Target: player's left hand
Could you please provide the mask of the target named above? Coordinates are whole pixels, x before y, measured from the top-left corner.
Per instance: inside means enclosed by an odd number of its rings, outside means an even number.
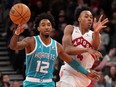
[[[17,29],[15,30],[15,34],[18,35],[19,35],[28,27],[24,25],[26,24],[21,24],[23,25],[18,25]]]
[[[101,15],[98,21],[98,23],[95,17],[94,19],[93,26],[94,32],[98,32],[99,33],[101,29],[106,28],[108,26],[104,25],[109,22],[108,18],[105,18],[102,22],[103,15]]]
[[[100,76],[98,72],[94,71],[90,72],[87,74],[87,76],[89,79],[98,81],[100,78]]]

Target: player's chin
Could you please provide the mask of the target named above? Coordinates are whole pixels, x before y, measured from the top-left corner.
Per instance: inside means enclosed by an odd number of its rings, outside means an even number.
[[[89,30],[91,27],[91,25],[90,25],[87,26]]]
[[[51,35],[48,34],[46,34],[45,37],[47,38]]]

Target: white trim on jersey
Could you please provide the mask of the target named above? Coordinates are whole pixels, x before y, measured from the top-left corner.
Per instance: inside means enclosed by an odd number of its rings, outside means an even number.
[[[45,47],[49,47],[52,43],[52,39],[51,38],[50,44],[46,45],[47,44],[43,44],[45,43],[41,40],[40,36],[38,36],[40,41]]]
[[[56,51],[56,55],[58,58],[58,52],[57,45],[57,41],[55,41]]]

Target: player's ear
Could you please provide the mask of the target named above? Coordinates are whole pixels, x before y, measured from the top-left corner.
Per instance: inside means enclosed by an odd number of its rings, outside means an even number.
[[[78,22],[80,22],[80,16],[78,19]]]
[[[37,30],[40,31],[40,29],[41,28],[37,27]]]

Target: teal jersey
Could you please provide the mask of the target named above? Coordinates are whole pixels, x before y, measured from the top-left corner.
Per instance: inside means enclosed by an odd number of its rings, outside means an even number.
[[[51,38],[51,43],[49,45],[45,45],[42,41],[40,37],[41,36],[34,36],[35,40],[35,49],[30,53],[26,54],[26,76],[28,77],[32,77],[42,79],[52,79],[53,76],[54,66],[55,63],[58,55],[57,52],[57,42]]]

